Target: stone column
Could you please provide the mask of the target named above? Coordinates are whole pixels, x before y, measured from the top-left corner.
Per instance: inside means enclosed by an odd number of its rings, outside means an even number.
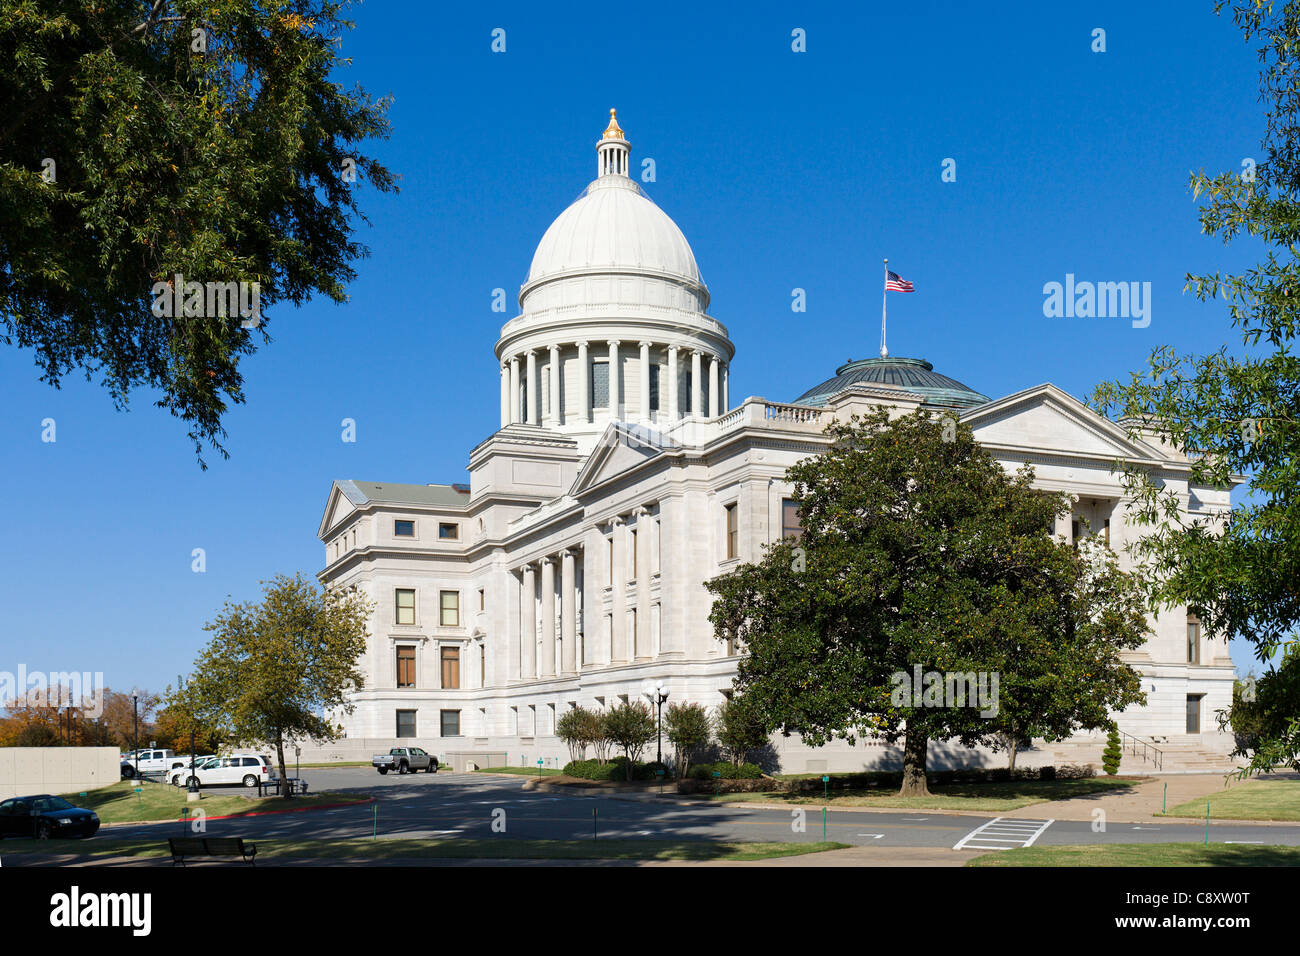
[[[561,626],[562,650],[561,673],[568,675],[576,673],[577,596],[576,585],[575,558],[573,550],[567,548],[561,552],[562,567],[561,572]]]
[[[518,356],[512,356],[509,360],[510,372],[510,408],[508,422],[513,423],[520,422],[520,373]]]
[[[626,639],[626,575],[623,567],[624,555],[626,551],[624,536],[624,523],[622,517],[614,517],[610,523],[610,539],[612,543],[611,568],[612,594],[609,663],[625,661]]]
[[[577,344],[578,352],[578,365],[579,375],[578,379],[580,396],[579,406],[582,410],[581,423],[591,422],[588,347],[588,343],[580,340]]]
[[[501,382],[500,387],[501,391],[500,426],[505,427],[509,422],[509,393],[510,389],[509,376],[509,368],[507,364],[503,362],[501,366]]]
[[[541,601],[541,614],[542,615],[540,677],[554,677],[556,673],[555,636],[555,563],[551,557],[542,558]]]
[[[669,421],[676,421],[680,416],[678,401],[679,389],[678,352],[678,346],[670,346],[667,351],[668,363],[667,403],[668,417]],[[661,382],[661,405],[663,405],[663,386]]]
[[[702,393],[702,351],[692,350],[692,381],[691,414],[697,417],[704,417]]]
[[[637,597],[636,633],[633,637],[634,643],[634,659],[639,660],[649,659],[650,653],[650,558],[652,530],[649,510],[643,506],[636,510],[637,545],[636,567]]]
[[[550,424],[557,426],[563,424],[563,417],[560,405],[561,399],[561,379],[562,371],[559,346],[553,345],[549,347],[550,365]]]
[[[619,396],[620,392],[619,383],[620,378],[619,355],[620,340],[609,340],[609,402],[610,416],[612,420],[619,418]]]
[[[521,634],[522,668],[521,679],[526,680],[536,679],[537,673],[536,644],[537,639],[536,610],[535,572],[533,564],[524,566],[521,599]]]
[[[729,399],[729,365],[724,365],[722,371],[722,408],[723,414],[731,409]]]
[[[540,421],[540,390],[538,386],[536,351],[529,349],[526,354],[527,367],[525,389],[526,389],[527,423],[533,425],[538,425]]]
[[[720,397],[720,386],[719,361],[716,356],[711,358],[709,376],[709,394],[708,405],[710,418],[715,418],[720,414],[718,406]]]
[[[640,417],[642,421],[649,422],[651,418],[650,397],[650,342],[642,340],[639,344],[640,353],[639,358],[639,371]]]

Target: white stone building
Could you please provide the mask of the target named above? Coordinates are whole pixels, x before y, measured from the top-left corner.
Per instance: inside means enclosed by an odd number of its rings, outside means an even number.
[[[730,689],[738,657],[710,631],[705,580],[762,556],[764,545],[797,528],[785,469],[825,445],[824,424],[876,404],[953,410],[1009,470],[1031,462],[1040,486],[1077,494],[1076,514],[1056,529],[1068,538],[1092,530],[1121,547],[1130,537],[1112,464],[1118,456],[1147,462],[1183,494],[1192,513],[1227,508],[1227,492],[1189,486],[1187,459],[1155,444],[1134,445],[1118,427],[1049,383],[991,401],[916,358],[874,358],[847,363],[829,380],[787,404],[754,397],[732,404],[728,386],[734,347],[725,326],[709,314],[710,300],[690,246],[673,221],[628,177],[630,148],[612,113],[597,147],[598,177],[543,235],[519,295],[520,313],[504,325],[495,351],[500,363],[500,429],[469,452],[469,485],[334,481],[318,532],[327,552],[322,582],[360,586],[376,604],[354,713],[342,719],[349,737],[377,745],[398,738],[441,754],[506,753],[510,762],[568,759],[553,730],[559,714],[576,704],[601,709],[640,695],[645,681],[664,681],[674,701],[721,702]],[[1149,706],[1119,715],[1121,730],[1157,745],[1224,751],[1212,714],[1230,703],[1233,671],[1224,643],[1201,640],[1195,620],[1184,613],[1162,613],[1146,646],[1131,657],[1149,694]],[[897,755],[877,742],[812,749],[777,738],[781,769],[794,772],[879,766]],[[935,765],[984,762],[989,755],[936,744]]]

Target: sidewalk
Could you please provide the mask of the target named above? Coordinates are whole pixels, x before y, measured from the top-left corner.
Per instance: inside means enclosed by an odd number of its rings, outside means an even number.
[[[1225,789],[1225,775],[1220,773],[1168,776],[1147,780],[1123,791],[1100,795],[1085,795],[1061,800],[1035,804],[1000,814],[1008,818],[1050,819],[1076,821],[1092,821],[1095,809],[1103,809],[1109,823],[1168,823],[1182,818],[1158,816],[1166,804],[1165,787],[1168,786],[1167,807],[1173,807],[1189,800],[1205,797]]]

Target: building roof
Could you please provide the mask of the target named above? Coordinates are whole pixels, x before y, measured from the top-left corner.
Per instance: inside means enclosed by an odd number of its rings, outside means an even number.
[[[466,484],[407,484],[388,482],[375,482],[351,480],[338,480],[337,485],[352,504],[360,506],[369,503],[389,503],[440,507],[463,508],[469,503],[470,489]]]
[[[989,398],[954,379],[933,371],[932,364],[923,359],[890,356],[886,357],[852,360],[836,369],[835,376],[810,389],[794,400],[794,404],[822,406],[834,395],[852,385],[860,383],[896,386],[923,396],[928,404],[962,407],[974,407],[988,402]]]

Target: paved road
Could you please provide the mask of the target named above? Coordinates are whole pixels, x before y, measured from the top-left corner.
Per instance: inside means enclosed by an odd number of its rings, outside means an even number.
[[[673,796],[621,798],[597,791],[556,792],[522,790],[523,777],[443,773],[381,776],[365,767],[304,770],[312,791],[368,792],[377,796],[378,834],[393,837],[446,837],[491,838],[499,835],[491,826],[504,810],[505,836],[517,838],[588,839],[595,824],[601,837],[812,842],[822,840],[823,822],[821,808],[805,807],[802,821],[789,809],[765,809],[742,804],[684,803]],[[1095,832],[1088,821],[1041,820],[1029,827],[1023,819],[1007,822],[996,815],[945,814],[931,811],[866,812],[843,810],[826,814],[826,839],[855,845],[948,848],[963,843],[971,848],[1020,845],[1032,836],[1035,845],[1096,843],[1201,842],[1205,837],[1204,823],[1110,824],[1104,832]],[[377,820],[371,805],[299,813],[273,814],[237,820],[211,820],[208,824],[209,835],[316,839],[370,836]],[[1300,846],[1300,825],[1211,824],[1210,841]],[[113,827],[101,832],[117,837],[158,836],[174,825]]]

